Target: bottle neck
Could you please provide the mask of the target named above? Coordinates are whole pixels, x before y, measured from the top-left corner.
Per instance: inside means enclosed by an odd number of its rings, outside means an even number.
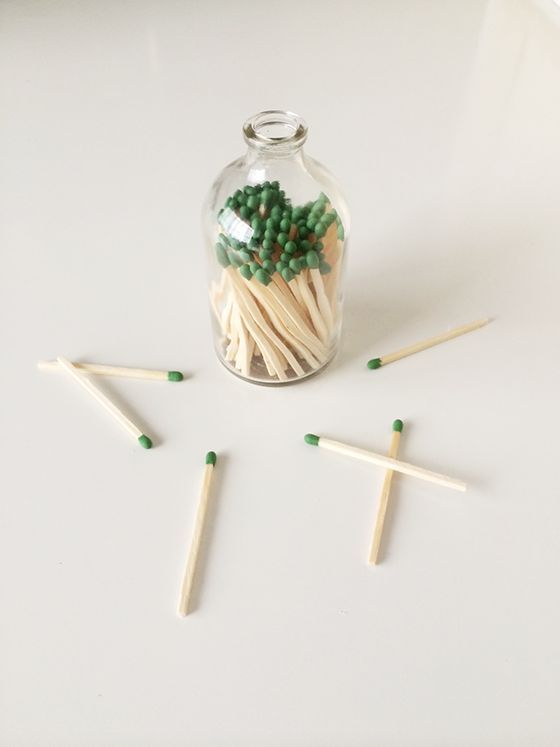
[[[291,112],[276,110],[267,110],[259,113],[248,119],[243,126],[243,133],[248,146],[248,160],[253,161],[265,158],[294,158],[301,159],[303,155],[302,147],[307,137],[307,125],[299,116]]]

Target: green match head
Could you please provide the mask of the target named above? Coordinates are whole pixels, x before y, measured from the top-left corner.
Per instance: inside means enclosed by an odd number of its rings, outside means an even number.
[[[382,366],[382,363],[380,358],[375,358],[368,361],[367,366],[370,369],[377,369]]]
[[[249,265],[250,264],[243,264],[239,269],[240,274],[247,280],[250,281],[252,278],[253,274]]]
[[[396,419],[393,423],[392,427],[393,431],[402,432],[403,428],[403,421],[399,419]]]
[[[138,441],[143,448],[148,449],[152,448],[152,442],[150,438],[144,434],[142,434],[139,438],[138,436]]]
[[[218,261],[222,267],[226,268],[230,265],[230,261],[228,256],[227,251],[223,244],[218,242],[215,246],[216,255]]]
[[[217,457],[215,452],[211,451],[209,451],[206,455],[205,459],[205,463],[208,465],[209,464],[213,466],[216,464]]]
[[[261,268],[260,268],[255,272],[255,276],[257,280],[266,286],[271,282],[271,278],[267,271]]]
[[[183,378],[184,378],[182,373],[178,371],[168,371],[167,374],[168,381],[178,382],[183,380]]]
[[[312,434],[306,434],[304,437],[305,442],[310,445],[318,446],[319,444],[320,437],[316,435]]]

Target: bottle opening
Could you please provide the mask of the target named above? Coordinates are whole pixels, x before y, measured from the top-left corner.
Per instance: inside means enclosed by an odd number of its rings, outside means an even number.
[[[307,135],[307,126],[304,120],[295,113],[281,110],[267,110],[254,115],[246,121],[243,127],[244,136],[248,144],[257,147],[270,147],[288,148],[299,147],[305,142]]]

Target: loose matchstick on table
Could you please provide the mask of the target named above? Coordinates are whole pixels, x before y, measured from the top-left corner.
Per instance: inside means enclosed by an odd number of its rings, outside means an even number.
[[[370,550],[369,561],[369,565],[375,565],[377,562],[381,541],[388,503],[391,488],[392,478],[394,473],[392,469],[386,471],[378,505],[375,526]],[[393,431],[388,456],[396,459],[403,425],[403,421],[398,419],[393,422]]]
[[[372,359],[368,361],[367,366],[370,369],[376,369],[416,353],[480,328],[489,323],[490,319],[485,318],[454,329],[447,332],[401,349],[393,353]]]
[[[453,489],[464,492],[467,486],[464,482],[393,458],[348,445],[312,434],[306,434],[304,438],[306,443],[374,464],[378,466],[421,479]]]
[[[92,363],[80,362],[72,362],[73,367],[88,374],[129,378],[135,378],[153,380],[164,380],[174,382],[182,381],[184,377],[180,371],[164,371],[148,369],[126,367]],[[37,366],[40,370],[55,371],[62,370],[57,360],[52,361],[38,361]]]
[[[207,513],[211,483],[215,465],[217,458],[215,452],[211,451],[206,455],[204,472],[195,524],[188,558],[182,582],[178,610],[179,616],[184,617],[188,614],[190,601],[195,575],[197,562]]]
[[[120,409],[83,374],[69,361],[62,357],[58,357],[57,361],[64,371],[77,381],[105,410],[110,413],[113,417],[143,448],[150,449],[152,446],[152,440],[139,429]]]

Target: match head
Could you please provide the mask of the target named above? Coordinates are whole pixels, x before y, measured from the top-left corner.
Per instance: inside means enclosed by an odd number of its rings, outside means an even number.
[[[403,421],[399,419],[396,419],[393,423],[392,427],[393,431],[402,432],[403,428]]]
[[[304,437],[305,442],[310,445],[318,446],[319,444],[320,437],[316,435],[312,434],[306,434]]]
[[[182,381],[184,377],[182,373],[178,371],[168,371],[167,374],[168,381],[177,382]]]
[[[217,456],[215,452],[211,451],[209,451],[206,455],[205,462],[207,465],[211,465],[213,466],[215,465],[217,460]]]
[[[380,358],[375,358],[368,361],[367,366],[368,368],[373,370],[376,369],[380,368],[382,366],[382,362]]]
[[[151,449],[153,444],[152,445],[152,440],[147,436],[143,433],[139,438],[138,436],[138,441],[143,448],[147,449]]]

